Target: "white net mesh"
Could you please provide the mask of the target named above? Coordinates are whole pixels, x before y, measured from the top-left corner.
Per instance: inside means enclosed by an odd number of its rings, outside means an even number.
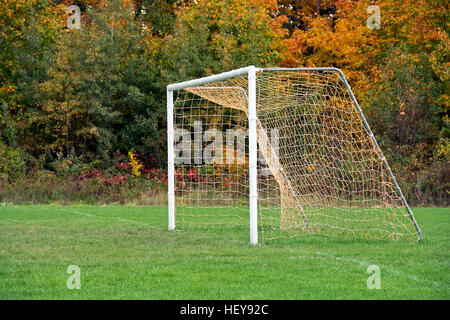
[[[257,75],[256,86],[257,108],[258,174],[258,213],[261,241],[312,233],[349,238],[417,238],[417,231],[381,159],[382,156],[375,146],[339,74],[332,70],[320,71],[266,71]],[[177,228],[219,226],[248,232],[249,219],[248,146],[248,84],[247,75],[227,80],[179,90],[174,107],[175,139],[175,195]]]

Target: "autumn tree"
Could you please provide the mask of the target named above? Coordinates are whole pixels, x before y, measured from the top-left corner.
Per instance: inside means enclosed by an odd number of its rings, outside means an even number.
[[[276,8],[276,2],[257,0],[248,1],[236,0],[225,0],[211,1],[201,0],[199,1],[187,1],[176,11],[176,20],[174,26],[174,32],[166,37],[164,49],[168,69],[173,75],[168,74],[168,78],[172,81],[202,76],[253,64],[259,66],[276,65],[281,57],[279,53],[276,33],[279,28],[279,21],[271,19],[270,12]]]
[[[105,166],[114,150],[146,145],[150,149],[158,132],[159,118],[159,105],[155,102],[152,94],[155,90],[154,83],[154,70],[148,49],[151,38],[148,33],[134,17],[133,5],[120,1],[113,1],[103,8],[91,8],[87,10],[81,29],[66,30],[59,35],[56,49],[46,73],[46,79],[30,90],[33,99],[26,113],[31,142],[29,144],[35,146],[34,152],[42,158],[68,154],[73,151],[85,161],[101,161]]]
[[[27,111],[29,103],[33,99],[30,95],[30,89],[45,78],[45,71],[48,65],[48,60],[58,32],[61,28],[61,15],[64,10],[62,6],[54,5],[49,6],[49,2],[44,0],[6,0],[1,2],[0,7],[0,96],[0,138],[11,145],[16,146],[18,141],[27,136],[24,115]]]

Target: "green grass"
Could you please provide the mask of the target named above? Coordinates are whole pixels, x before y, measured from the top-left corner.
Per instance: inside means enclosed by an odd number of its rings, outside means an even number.
[[[216,231],[167,231],[166,207],[32,206],[2,206],[0,210],[0,299],[450,299],[449,246],[450,209],[426,208],[413,210],[423,231],[424,239],[421,243],[394,241],[345,240],[318,236],[304,236],[285,240],[271,241],[259,246],[248,246],[248,231],[241,228],[223,229]],[[81,267],[81,290],[70,290],[66,288],[67,268],[70,264]],[[369,275],[365,272],[370,264],[377,264],[381,270],[381,290],[369,290],[365,284]]]

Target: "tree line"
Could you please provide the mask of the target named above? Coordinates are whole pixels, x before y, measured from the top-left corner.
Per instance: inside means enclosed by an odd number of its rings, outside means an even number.
[[[86,169],[108,170],[116,161],[116,155],[134,150],[153,156],[155,167],[164,168],[166,156],[165,89],[167,84],[218,73],[249,65],[264,67],[296,67],[329,66],[340,68],[346,75],[369,121],[409,200],[416,204],[448,204],[450,175],[449,154],[449,71],[448,2],[441,0],[384,0],[380,1],[318,0],[86,0],[2,0],[0,11],[0,182],[5,185],[39,170],[57,171],[60,166],[72,168],[75,175]],[[72,14],[66,10],[71,4],[80,7],[81,20],[80,29],[69,29],[67,21]],[[369,28],[367,21],[373,14],[367,8],[373,4],[379,8],[380,28]]]

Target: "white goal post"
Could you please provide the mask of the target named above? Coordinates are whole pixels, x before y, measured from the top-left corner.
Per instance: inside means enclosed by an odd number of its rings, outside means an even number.
[[[250,66],[220,74],[168,85],[167,90],[168,204],[169,230],[175,230],[179,215],[190,226],[211,226],[217,224],[249,227],[251,245],[266,240],[311,233],[348,237],[378,238],[389,237],[396,239],[401,237],[421,239],[422,233],[343,73],[336,68],[260,68]],[[222,142],[225,135],[227,139],[225,147]]]

